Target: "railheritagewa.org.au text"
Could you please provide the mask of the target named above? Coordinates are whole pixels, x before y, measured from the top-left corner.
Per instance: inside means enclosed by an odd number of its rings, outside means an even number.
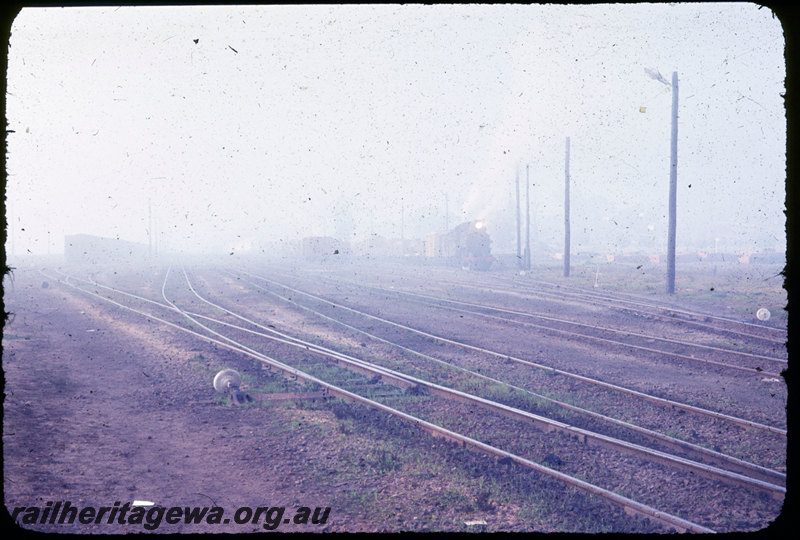
[[[50,501],[43,506],[15,507],[12,512],[12,520],[22,525],[48,524],[52,525],[75,524],[113,524],[137,526],[150,531],[158,529],[163,523],[171,525],[184,524],[205,524],[218,525],[231,523],[260,525],[266,530],[274,530],[284,524],[317,526],[326,524],[330,514],[330,507],[299,507],[293,510],[282,506],[239,507],[231,515],[220,506],[204,507],[191,507],[135,506],[129,502],[122,504],[119,500],[111,506],[74,506],[68,501]]]

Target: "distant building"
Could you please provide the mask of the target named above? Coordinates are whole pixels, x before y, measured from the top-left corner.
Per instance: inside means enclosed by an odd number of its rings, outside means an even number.
[[[447,232],[433,232],[426,235],[425,252],[425,256],[430,258],[439,257],[444,257],[454,250],[448,243],[449,239]]]

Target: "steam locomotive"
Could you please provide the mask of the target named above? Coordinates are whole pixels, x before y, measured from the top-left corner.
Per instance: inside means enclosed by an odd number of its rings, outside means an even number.
[[[444,260],[447,264],[456,265],[473,270],[488,270],[495,258],[490,253],[491,240],[486,230],[486,223],[480,220],[464,222],[448,232],[429,234],[426,240],[426,256],[430,258],[436,258]]]

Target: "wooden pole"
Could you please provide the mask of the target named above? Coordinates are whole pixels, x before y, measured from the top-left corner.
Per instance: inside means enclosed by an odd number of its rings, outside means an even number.
[[[569,172],[570,150],[570,138],[566,137],[565,160],[565,239],[564,256],[564,277],[569,277],[570,273],[570,176]]]
[[[677,72],[673,72],[672,79],[672,114],[671,137],[671,165],[670,172],[669,205],[668,243],[667,252],[667,279],[666,290],[667,294],[675,294],[675,268],[676,220],[677,170],[677,141],[678,91],[678,77]]]
[[[152,257],[152,220],[151,201],[152,200],[148,199],[148,255]]]
[[[449,231],[449,205],[448,196],[449,195],[445,194],[445,231]]]
[[[531,266],[530,228],[530,189],[529,168],[529,164],[526,164],[526,244],[524,254],[524,262],[526,270],[530,270]]]
[[[404,202],[401,198],[401,256],[405,256],[405,248],[404,227]]]
[[[516,212],[517,234],[517,259],[518,267],[522,268],[521,243],[520,205],[519,178],[519,171],[517,167],[516,174]]]

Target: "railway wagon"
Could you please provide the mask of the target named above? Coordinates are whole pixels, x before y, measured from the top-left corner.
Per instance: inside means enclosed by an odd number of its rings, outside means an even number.
[[[429,234],[426,239],[426,257],[441,260],[451,265],[456,265],[473,270],[489,270],[495,258],[491,255],[491,240],[486,229],[486,223],[480,219],[463,223],[448,232]]]

